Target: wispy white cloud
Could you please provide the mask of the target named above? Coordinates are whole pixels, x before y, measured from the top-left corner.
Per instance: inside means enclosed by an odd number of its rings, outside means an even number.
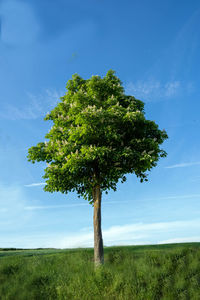
[[[177,95],[183,87],[182,86],[181,82],[178,80],[174,81],[170,81],[163,83],[162,83],[158,80],[154,79],[150,79],[148,80],[144,80],[136,81],[135,83],[131,82],[127,83],[125,87],[126,92],[135,96],[136,97],[143,99],[147,101],[154,101],[171,98]]]
[[[42,186],[46,185],[46,183],[42,182],[40,183],[35,183],[24,185],[26,187],[33,187]]]
[[[181,163],[169,166],[165,167],[166,168],[174,168],[187,167],[191,166],[200,165],[200,162],[193,162],[189,163]]]
[[[59,100],[60,98],[64,93],[64,91],[63,90],[49,89],[48,88],[44,90],[44,92],[38,95],[35,95],[31,93],[27,93],[27,94],[29,97],[38,108],[38,110],[41,110],[41,108],[45,108],[43,106],[49,105],[51,108],[55,106]]]
[[[84,206],[88,206],[90,205],[86,200],[85,203],[77,203],[62,205],[48,205],[32,206],[27,206],[23,208],[26,210],[30,210],[34,211],[35,210],[58,209],[74,207]],[[103,201],[102,206],[104,205],[111,204],[121,204],[128,203],[128,201],[122,201],[124,202],[116,201]]]
[[[187,195],[177,195],[171,196],[161,197],[158,199],[185,199],[189,198],[187,199],[192,198],[200,198],[200,194],[189,194]]]
[[[177,94],[181,86],[180,81],[173,81],[171,82],[167,82],[164,86],[164,96],[167,97],[172,97]]]
[[[0,114],[0,119],[16,120],[23,119],[27,120],[30,119],[36,119],[42,116],[43,116],[56,105],[60,98],[64,93],[62,91],[58,91],[55,89],[46,89],[43,93],[36,95],[33,94],[28,92],[26,97],[27,97],[26,105],[22,107],[18,107],[14,105],[10,104],[5,104],[2,108]]]
[[[71,207],[83,206],[90,205],[87,202],[85,203],[70,204],[62,205],[51,205],[41,206],[43,205],[39,206],[26,206],[25,205],[24,210],[39,210],[54,209],[68,208]]]

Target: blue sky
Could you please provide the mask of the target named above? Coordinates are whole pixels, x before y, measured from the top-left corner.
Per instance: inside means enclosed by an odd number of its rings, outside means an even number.
[[[167,131],[169,138],[163,145],[168,154],[167,158],[160,160],[157,167],[150,171],[148,183],[140,183],[134,175],[129,175],[126,183],[118,185],[118,191],[103,195],[102,212],[102,224],[104,245],[149,244],[194,241],[200,241],[200,120],[199,116],[200,106],[200,68],[200,4],[198,0],[185,1],[159,0],[122,1],[88,0],[84,1],[46,0],[0,0],[1,31],[0,50],[0,235],[0,247],[56,247],[60,248],[93,246],[92,207],[84,199],[78,199],[76,194],[47,193],[43,191],[44,183],[42,178],[45,163],[31,165],[26,158],[28,148],[42,141],[51,124],[43,121],[45,114],[53,108],[65,92],[66,83],[75,72],[88,79],[93,75],[104,76],[109,69],[114,69],[118,77],[122,80],[126,93],[145,101],[146,118],[156,121],[160,128]]]

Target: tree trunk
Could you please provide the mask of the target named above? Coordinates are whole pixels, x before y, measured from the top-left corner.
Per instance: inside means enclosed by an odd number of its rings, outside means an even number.
[[[101,193],[100,186],[98,185],[93,188],[93,192],[94,210],[93,220],[94,232],[94,262],[96,267],[103,264],[104,262],[103,242],[102,236],[101,225]]]

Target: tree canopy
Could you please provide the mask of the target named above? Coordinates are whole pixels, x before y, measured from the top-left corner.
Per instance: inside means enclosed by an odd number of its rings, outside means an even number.
[[[53,125],[45,137],[46,141],[39,143],[35,146],[29,149],[28,160],[33,162],[38,161],[46,161],[47,165],[43,178],[47,181],[44,190],[50,192],[59,191],[63,193],[67,193],[71,191],[75,191],[81,196],[93,203],[93,198],[92,193],[94,186],[98,184],[101,190],[106,192],[110,189],[116,190],[117,181],[125,182],[126,178],[126,174],[132,173],[139,177],[141,182],[147,179],[147,171],[156,166],[160,157],[166,157],[166,152],[159,147],[167,137],[165,130],[160,130],[155,122],[145,119],[144,103],[132,96],[126,95],[120,79],[116,76],[114,71],[109,70],[105,77],[93,76],[89,79],[83,79],[77,74],[73,75],[66,85],[67,91],[55,108],[45,116],[45,120],[49,120],[53,121]]]

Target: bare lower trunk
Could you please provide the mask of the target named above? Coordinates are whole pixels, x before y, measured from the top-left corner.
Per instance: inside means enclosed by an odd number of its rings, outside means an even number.
[[[94,208],[93,222],[94,230],[94,260],[95,266],[98,266],[103,264],[104,262],[103,243],[101,227],[101,193],[100,186],[97,186],[93,188],[93,192]]]

